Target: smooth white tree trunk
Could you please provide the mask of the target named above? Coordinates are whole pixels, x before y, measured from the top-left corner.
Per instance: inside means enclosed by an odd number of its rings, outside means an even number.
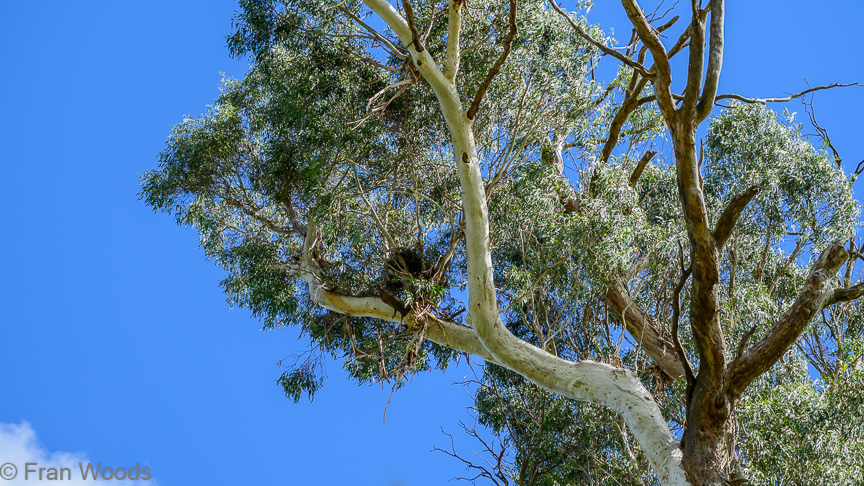
[[[609,407],[621,416],[646,454],[653,469],[664,485],[688,485],[682,464],[682,454],[655,400],[634,374],[628,370],[586,360],[576,363],[564,360],[515,337],[502,323],[498,309],[491,258],[487,201],[471,121],[463,110],[455,80],[459,60],[458,41],[449,41],[445,76],[427,49],[418,53],[412,44],[410,28],[405,20],[391,4],[384,0],[364,0],[365,4],[383,19],[397,35],[423,77],[434,91],[450,131],[455,163],[460,178],[465,225],[469,301],[467,321],[471,328],[441,321],[426,326],[425,335],[432,341],[479,357],[517,372],[543,388],[563,396]],[[308,284],[310,295],[314,302],[333,311],[356,316],[372,317],[413,326],[413,316],[402,316],[378,297],[347,297],[331,292],[322,286],[315,262],[311,261],[308,253],[315,238],[315,224],[310,221],[304,256],[300,266]],[[450,35],[459,31],[459,25],[450,25]]]

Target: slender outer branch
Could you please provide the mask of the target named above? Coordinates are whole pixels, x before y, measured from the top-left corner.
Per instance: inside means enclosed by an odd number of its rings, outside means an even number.
[[[467,113],[468,120],[474,120],[482,99],[491,83],[493,79],[498,73],[506,60],[511,50],[512,43],[518,32],[516,21],[517,0],[510,0],[510,10],[508,22],[509,24],[509,30],[504,42],[503,50],[500,56],[490,69],[482,83],[478,88],[473,101]]]
[[[409,0],[402,0],[404,11],[405,9],[406,18],[409,29],[411,33],[413,47],[418,52],[422,52],[424,49],[420,39],[419,33],[414,20],[413,9]]]
[[[550,0],[550,4],[554,10],[565,18],[577,34],[585,40],[605,54],[613,57],[640,73],[643,77],[652,78],[653,76],[649,70],[642,64],[606,46],[595,39],[580,26],[564,11],[556,4],[556,0]]]
[[[695,382],[695,378],[692,367],[688,360],[684,349],[680,341],[678,333],[680,317],[680,294],[685,284],[691,273],[692,267],[689,267],[683,270],[679,281],[673,292],[673,299],[672,336],[673,342],[681,364],[685,371],[688,389],[688,400],[690,399],[689,394]]]
[[[788,96],[783,98],[749,98],[736,94],[725,94],[717,96],[715,100],[732,99],[746,103],[755,104],[778,103],[787,102],[813,92],[840,87],[864,86],[860,83],[832,83],[834,84],[814,87]]]
[[[626,96],[619,110],[615,115],[610,123],[609,134],[601,152],[601,160],[607,162],[618,142],[621,131],[628,117],[633,111],[644,103],[643,99],[638,98],[641,94],[645,86],[650,79],[646,77],[634,74],[628,87]],[[674,46],[667,54],[670,59],[681,50],[689,37],[691,29],[689,26],[682,34]],[[641,64],[644,60],[646,47],[643,47],[639,54],[638,59]],[[662,30],[666,26],[662,26],[657,30]],[[676,18],[665,25],[670,25]],[[651,101],[657,98],[652,96]]]

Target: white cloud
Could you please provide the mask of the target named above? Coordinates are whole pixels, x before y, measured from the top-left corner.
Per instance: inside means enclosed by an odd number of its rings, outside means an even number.
[[[82,478],[81,465],[86,469],[91,462],[83,452],[50,452],[39,443],[35,432],[28,422],[17,424],[0,423],[0,475],[7,481],[0,480],[1,486],[74,486],[99,484],[107,486],[159,486],[155,480],[143,480],[143,464],[139,469],[139,480],[92,480],[92,473],[89,480]],[[15,479],[8,480],[8,475],[16,471]],[[93,461],[91,473],[96,469],[98,461]],[[39,477],[39,468],[44,468],[41,481]],[[118,471],[124,477],[128,471],[125,467],[122,472]],[[53,470],[56,477],[49,476]],[[37,464],[28,467],[26,463]]]

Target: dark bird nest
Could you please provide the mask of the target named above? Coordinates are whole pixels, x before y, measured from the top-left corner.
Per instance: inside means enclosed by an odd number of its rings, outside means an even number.
[[[435,272],[435,266],[424,260],[423,256],[416,248],[397,248],[391,251],[385,263],[385,274],[383,283],[383,287],[394,293],[404,289],[409,281],[427,279],[431,278]]]

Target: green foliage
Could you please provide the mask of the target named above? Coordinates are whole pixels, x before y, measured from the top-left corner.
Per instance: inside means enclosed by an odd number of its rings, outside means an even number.
[[[748,208],[739,224],[743,231],[759,226],[780,237],[793,233],[822,247],[833,241],[846,240],[854,234],[859,215],[858,205],[852,193],[850,181],[823,150],[818,150],[800,136],[801,126],[793,123],[792,115],[786,117],[785,123],[774,113],[758,105],[735,104],[713,120],[706,142],[708,164],[704,176],[706,196],[716,201],[727,200],[755,184],[763,189]]]
[[[740,432],[737,446],[746,472],[754,485],[795,484],[830,485],[855,485],[864,482],[864,407],[864,369],[859,364],[854,371],[842,379],[814,387],[806,368],[807,362],[793,354],[769,375],[763,376],[740,405],[738,424]]]
[[[615,414],[607,409],[563,398],[539,388],[518,375],[494,365],[486,365],[486,374],[475,397],[475,405],[480,423],[502,438],[501,445],[509,459],[507,466],[497,471],[515,484],[548,486],[570,484],[623,485],[642,485],[651,476],[640,450]]]
[[[315,393],[323,385],[323,379],[315,374],[313,370],[307,366],[303,366],[283,373],[277,381],[277,384],[283,387],[286,397],[291,398],[296,404],[300,399],[304,391],[311,401]]]

